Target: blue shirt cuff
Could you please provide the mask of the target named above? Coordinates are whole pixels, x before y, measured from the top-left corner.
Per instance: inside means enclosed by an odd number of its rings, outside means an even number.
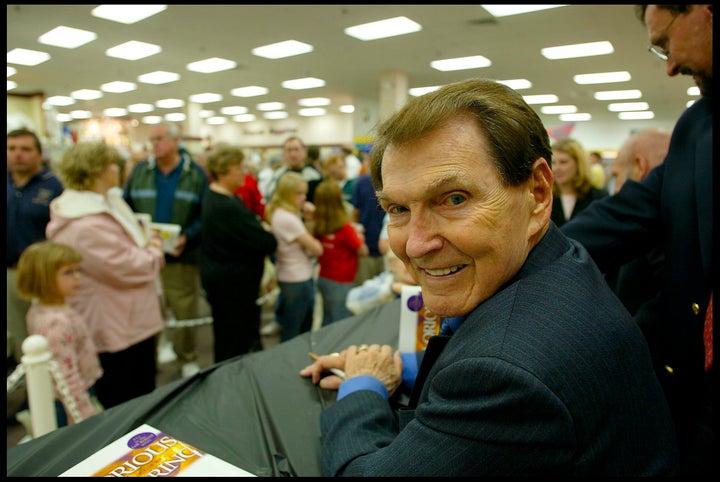
[[[337,398],[338,401],[352,393],[361,390],[373,390],[387,400],[389,396],[388,392],[385,386],[381,381],[374,377],[369,375],[360,375],[351,378],[345,381],[339,386]]]

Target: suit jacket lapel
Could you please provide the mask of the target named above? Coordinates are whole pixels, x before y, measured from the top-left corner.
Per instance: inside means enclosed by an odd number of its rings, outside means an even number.
[[[408,409],[416,409],[425,381],[432,367],[449,340],[451,336],[437,335],[430,338],[421,362],[408,405]]]

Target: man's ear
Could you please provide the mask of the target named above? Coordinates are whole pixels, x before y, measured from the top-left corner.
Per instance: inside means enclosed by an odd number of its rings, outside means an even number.
[[[528,227],[529,230],[528,235],[533,236],[542,231],[548,223],[552,213],[553,195],[552,189],[553,183],[553,173],[547,161],[543,158],[538,158],[533,165],[532,170],[532,174],[530,182],[531,194],[532,199],[531,220]]]
[[[632,168],[631,172],[635,175],[631,179],[638,181],[638,182],[646,177],[650,170],[649,163],[647,159],[643,156],[636,154],[632,160]]]

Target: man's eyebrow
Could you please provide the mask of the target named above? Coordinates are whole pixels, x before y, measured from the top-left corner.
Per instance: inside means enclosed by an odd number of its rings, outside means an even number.
[[[433,180],[427,185],[425,191],[430,192],[440,191],[447,188],[450,185],[458,185],[465,186],[465,179],[457,172],[453,171],[445,174],[440,177]],[[383,191],[377,189],[376,196],[379,202],[392,202],[392,199]]]

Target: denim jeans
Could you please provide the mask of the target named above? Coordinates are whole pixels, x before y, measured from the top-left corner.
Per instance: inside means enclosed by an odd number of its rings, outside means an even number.
[[[277,281],[281,291],[275,312],[278,323],[282,326],[281,337],[281,342],[291,339],[297,335],[311,330],[313,322],[315,295],[315,290],[314,279],[310,278],[309,280],[300,282],[287,282]]]
[[[335,321],[352,316],[352,313],[346,308],[346,301],[349,291],[355,286],[353,282],[344,283],[330,280],[319,276],[317,284],[322,298],[323,312],[323,317],[322,326],[326,326]]]

